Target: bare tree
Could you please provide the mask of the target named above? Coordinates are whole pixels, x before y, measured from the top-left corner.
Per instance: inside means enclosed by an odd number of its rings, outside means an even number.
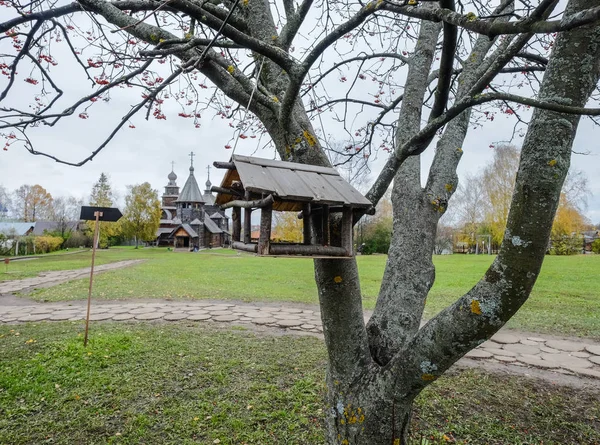
[[[10,82],[0,94],[3,104],[0,128],[7,129],[7,148],[20,141],[33,153],[78,166],[94,158],[137,112],[164,120],[163,101],[176,96],[182,107],[181,114],[197,124],[201,110],[212,108],[225,117],[240,117],[246,106],[256,118],[237,120],[234,134],[240,138],[265,131],[282,159],[330,166],[314,127],[327,112],[359,143],[361,156],[389,152],[386,164],[366,195],[376,205],[392,182],[393,232],[384,278],[373,316],[365,327],[356,262],[347,260],[315,259],[315,272],[329,361],[328,376],[327,443],[334,444],[406,444],[413,399],[463,355],[495,333],[527,300],[541,267],[580,115],[600,115],[600,109],[585,109],[600,77],[600,8],[595,0],[570,0],[563,11],[556,0],[517,3],[511,0],[492,2],[417,1],[329,2],[315,4],[310,0],[280,4],[254,0],[216,2],[132,0],[83,0],[59,7],[46,0],[37,0],[24,6],[12,2],[15,18],[0,24],[0,28],[14,48],[3,68]],[[426,297],[435,277],[432,261],[437,224],[458,184],[456,170],[470,123],[482,124],[499,112],[519,118],[526,107],[535,107],[522,151],[514,194],[500,253],[478,284],[420,329]],[[88,118],[99,98],[106,99],[121,87],[141,88],[144,94],[92,153],[77,163],[37,150],[29,136],[33,126],[52,126],[69,117]],[[94,86],[89,95],[59,108],[63,91],[51,69],[56,61],[49,52],[49,43],[59,35]],[[42,88],[32,111],[6,101],[26,60],[34,73],[22,81]],[[424,187],[421,183],[419,156],[439,134],[435,156]],[[513,82],[502,73],[510,73],[533,94],[513,95]],[[206,79],[225,95],[200,95]],[[366,98],[361,83],[370,79],[377,92]],[[332,76],[345,86],[342,92],[328,83]],[[73,46],[76,36],[85,39],[85,45]],[[545,71],[541,84],[535,73]],[[82,13],[91,20],[72,18]]]
[[[0,219],[4,219],[8,218],[12,205],[12,201],[10,195],[6,189],[6,188],[0,185]]]
[[[74,197],[71,196],[67,197],[58,197],[53,200],[53,206],[51,220],[57,223],[56,231],[64,238],[67,238],[71,232],[77,229],[81,207],[84,204],[82,199],[78,199]]]

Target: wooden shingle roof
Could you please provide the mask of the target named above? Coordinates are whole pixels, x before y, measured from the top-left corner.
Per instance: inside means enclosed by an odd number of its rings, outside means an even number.
[[[335,169],[311,165],[257,158],[238,155],[233,155],[231,161],[235,166],[235,170],[228,170],[222,182],[222,187],[230,189],[235,181],[240,181],[246,191],[265,195],[272,194],[275,199],[274,210],[301,210],[303,201],[315,204],[341,205],[359,208],[368,208],[373,205],[359,192],[341,177]],[[238,198],[225,193],[219,193],[215,203],[221,205]]]

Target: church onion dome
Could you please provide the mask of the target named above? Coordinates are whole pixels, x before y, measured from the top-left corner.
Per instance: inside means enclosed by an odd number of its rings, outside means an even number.
[[[171,181],[175,181],[177,179],[177,175],[176,175],[173,170],[170,174],[169,172],[168,179]]]
[[[206,186],[206,190],[209,191],[210,191],[212,184],[210,180],[211,179],[208,179],[205,184]]]

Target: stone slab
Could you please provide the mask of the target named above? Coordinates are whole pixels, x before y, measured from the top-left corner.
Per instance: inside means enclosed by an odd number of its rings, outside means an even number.
[[[264,311],[251,311],[253,312],[248,312],[244,313],[244,316],[251,318],[272,318],[272,314],[268,312]]]
[[[215,311],[210,311],[211,315],[216,316],[230,316],[232,315],[232,311],[228,310],[219,310]]]
[[[192,314],[186,319],[196,321],[208,320],[212,318],[212,316],[208,314]]]
[[[252,318],[252,322],[256,324],[263,325],[275,323],[277,321],[275,318],[269,317],[258,317],[256,318]]]
[[[125,313],[121,313],[113,315],[112,319],[116,321],[120,321],[132,319],[135,317],[135,314]]]
[[[546,339],[539,337],[528,337],[527,340],[528,340],[541,343],[545,343],[546,341]]]
[[[546,346],[563,351],[568,352],[574,352],[583,350],[585,346],[583,343],[578,343],[570,341],[562,340],[549,340],[546,342]]]
[[[290,327],[299,326],[305,323],[301,320],[289,319],[284,319],[282,320],[277,320],[276,323],[281,327]]]
[[[228,315],[224,315],[214,316],[213,319],[214,321],[221,322],[229,322],[238,320],[239,317],[235,315],[230,315],[232,314]]]
[[[582,358],[587,358],[591,357],[591,354],[586,352],[571,352],[570,354],[575,357]]]
[[[585,348],[585,350],[592,354],[600,356],[600,346],[594,345],[586,345]]]
[[[116,314],[108,313],[97,313],[95,314],[91,314],[90,316],[90,320],[95,321],[101,321],[110,319]],[[81,317],[84,318],[86,317]]]
[[[290,314],[298,314],[303,313],[303,310],[299,309],[291,308],[281,308],[280,311],[283,312]]]
[[[502,333],[497,333],[490,339],[493,341],[497,343],[506,344],[511,344],[518,343],[520,339],[516,336],[512,334]]]
[[[499,355],[509,357],[516,357],[518,353],[511,351],[510,351],[500,348],[484,348],[484,350],[494,355]]]
[[[519,354],[523,354],[534,355],[540,353],[540,350],[538,346],[533,346],[518,343],[514,344],[504,344],[503,349]]]
[[[167,315],[163,312],[149,312],[151,313],[147,313],[137,314],[135,317],[136,319],[141,320],[152,320],[161,318]]]
[[[574,357],[566,353],[554,354],[542,353],[541,357],[546,361],[554,363],[563,368],[570,366],[580,368],[587,368],[592,367],[592,363],[588,360],[580,358]]]
[[[516,362],[516,357],[512,357],[500,355],[494,355],[494,359],[495,359],[501,362],[510,363]]]
[[[166,314],[163,318],[164,320],[171,321],[176,321],[186,319],[189,317],[189,314],[181,313],[173,313],[169,314]]]
[[[129,312],[133,314],[141,314],[153,312],[156,312],[156,308],[152,307],[142,307],[144,308],[139,308],[130,310]]]
[[[543,360],[537,356],[526,355],[522,355],[517,357],[518,361],[527,365],[533,366],[544,369],[555,369],[560,367],[558,364],[551,362]]]
[[[527,339],[521,339],[520,342],[521,344],[531,346],[539,346],[539,342]]]
[[[556,349],[545,346],[540,346],[540,350],[543,352],[547,353],[556,354],[560,353],[561,351]]]
[[[488,359],[493,357],[493,354],[481,349],[473,349],[466,354],[465,357],[473,359]]]
[[[600,356],[592,356],[588,358],[588,360],[595,364],[600,365]]]
[[[41,314],[31,314],[26,317],[21,317],[20,316],[19,321],[25,321],[23,322],[31,321],[31,322],[35,321],[39,321],[48,319],[50,316],[50,314],[44,313]]]
[[[298,315],[290,314],[280,312],[273,315],[273,317],[277,319],[288,320],[299,320],[302,318]]]
[[[48,319],[51,320],[56,321],[60,321],[67,320],[72,317],[73,314],[67,313],[64,314],[59,312],[51,315]]]

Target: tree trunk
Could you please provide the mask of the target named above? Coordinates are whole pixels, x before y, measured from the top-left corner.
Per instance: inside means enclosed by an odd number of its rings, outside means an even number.
[[[407,392],[401,397],[393,397],[401,392],[395,390],[397,383],[394,379],[389,379],[389,372],[375,363],[370,354],[362,310],[361,295],[356,262],[353,258],[344,260],[326,259],[315,259],[315,276],[319,292],[325,339],[329,356],[329,365],[327,373],[326,436],[327,444],[346,445],[398,445],[406,443],[414,395]]]
[[[395,400],[390,396],[391,392],[382,387],[378,379],[363,378],[340,390],[340,384],[335,382],[328,374],[327,384],[328,390],[326,419],[327,435],[326,440],[329,445],[407,445],[412,410],[413,400],[408,398]]]

